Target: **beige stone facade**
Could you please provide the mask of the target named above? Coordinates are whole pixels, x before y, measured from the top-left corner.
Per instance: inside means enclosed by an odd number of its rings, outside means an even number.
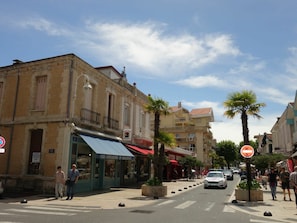
[[[34,190],[45,192],[53,191],[56,166],[61,165],[66,174],[72,162],[77,163],[81,173],[81,179],[78,186],[78,190],[92,190],[122,184],[127,179],[127,172],[134,171],[133,156],[102,156],[80,137],[80,134],[85,134],[95,139],[111,140],[121,144],[126,143],[148,146],[151,144],[150,117],[143,107],[147,102],[147,96],[137,89],[136,84],[131,85],[127,81],[125,71],[120,73],[111,66],[95,68],[72,53],[55,57],[26,62],[16,60],[13,64],[0,68],[0,135],[5,138],[6,144],[0,153],[0,178],[4,183],[7,190],[11,189],[15,191]],[[107,165],[115,167],[115,173],[107,173]]]

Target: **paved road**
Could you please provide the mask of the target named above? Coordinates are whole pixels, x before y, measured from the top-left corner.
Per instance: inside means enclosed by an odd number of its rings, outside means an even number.
[[[0,202],[12,204],[20,204],[21,200],[26,199],[28,202],[23,206],[28,206],[27,211],[44,211],[56,213],[58,208],[62,206],[66,208],[69,207],[75,211],[69,214],[74,214],[76,210],[79,211],[85,210],[86,211],[94,209],[110,209],[133,208],[156,203],[163,199],[165,202],[176,195],[195,188],[203,186],[203,179],[196,179],[191,181],[181,180],[174,182],[164,182],[168,189],[168,194],[166,198],[155,199],[142,196],[140,189],[133,189],[121,188],[111,189],[109,192],[96,194],[79,194],[70,201],[64,199],[66,198],[56,200],[52,198],[46,198],[39,196],[35,196],[11,199],[2,199]],[[253,215],[263,217],[265,211],[271,212],[272,216],[265,217],[269,220],[283,222],[297,223],[297,210],[295,205],[295,201],[283,201],[282,191],[280,187],[278,187],[277,194],[277,200],[272,200],[270,190],[264,190],[264,202],[239,202],[235,204],[231,202],[236,199],[233,192],[224,211],[230,211],[234,210],[241,211]],[[295,199],[294,194],[291,198]],[[12,212],[18,210],[9,210]],[[234,180],[238,180],[237,176]]]

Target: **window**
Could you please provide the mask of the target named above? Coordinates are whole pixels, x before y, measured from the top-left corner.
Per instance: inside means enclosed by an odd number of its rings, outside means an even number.
[[[114,95],[111,93],[110,92],[108,96],[107,115],[107,126],[110,128],[112,128],[113,124],[112,120],[113,118],[114,101]]]
[[[124,125],[126,126],[130,126],[130,105],[127,103],[125,103],[124,108]]]
[[[190,144],[189,147],[190,152],[191,151],[195,151],[195,144]]]
[[[35,97],[34,110],[45,110],[46,91],[47,83],[47,76],[39,76],[37,77],[36,78],[36,86]]]
[[[144,131],[145,127],[145,113],[142,111],[141,110],[139,124],[140,132]]]

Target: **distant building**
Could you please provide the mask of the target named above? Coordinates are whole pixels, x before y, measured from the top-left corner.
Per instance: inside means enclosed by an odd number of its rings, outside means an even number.
[[[210,123],[214,121],[214,118],[212,108],[199,108],[189,111],[182,106],[180,101],[177,106],[170,107],[170,111],[168,115],[162,115],[160,118],[161,121],[160,126],[160,130],[165,132],[172,133],[175,137],[178,149],[191,152],[191,155],[195,157],[206,165],[211,165],[211,160],[209,156],[209,152],[213,149],[214,143],[213,135],[212,135]]]

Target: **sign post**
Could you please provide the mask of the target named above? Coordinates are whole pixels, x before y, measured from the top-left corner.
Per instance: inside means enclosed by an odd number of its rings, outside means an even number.
[[[240,152],[242,156],[246,159],[246,163],[247,177],[248,193],[249,199],[249,203],[251,200],[251,172],[250,159],[254,154],[254,148],[252,146],[248,145],[245,145],[241,147]]]

